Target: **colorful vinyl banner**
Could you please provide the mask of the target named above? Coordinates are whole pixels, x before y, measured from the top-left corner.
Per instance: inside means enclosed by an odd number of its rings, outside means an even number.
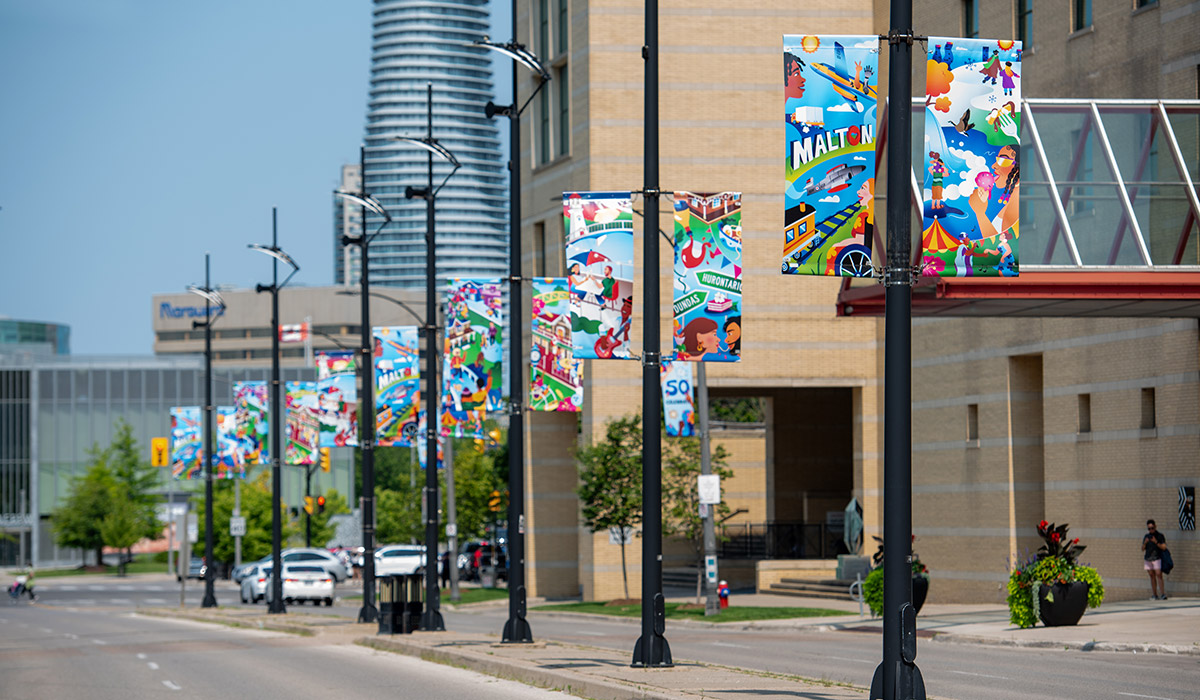
[[[240,450],[247,464],[266,464],[269,460],[269,403],[267,385],[266,381],[243,381],[234,383],[235,432],[240,445]]]
[[[674,315],[673,341],[678,360],[734,362],[740,360],[742,243],[740,192],[709,193],[675,192],[674,239],[675,254],[673,311]]]
[[[375,402],[376,410],[376,444],[382,446],[411,445],[411,440],[417,433],[418,412],[420,407],[419,374],[419,342],[417,328],[413,326],[374,327]]]
[[[874,219],[876,97],[879,37],[875,36],[816,36],[784,35],[786,164],[785,215],[785,240],[782,262],[782,273],[870,277]]]
[[[501,409],[501,372],[503,332],[501,309],[502,290],[499,280],[454,279],[450,282],[446,294],[447,306],[445,348],[443,356],[443,382],[440,432],[445,435],[483,437],[486,412]]]
[[[419,465],[423,470],[427,465],[428,444],[427,439],[425,436],[426,425],[425,411],[421,410],[419,418],[419,428],[413,439],[417,447]],[[446,438],[440,432],[437,436],[437,468],[441,470],[444,466],[444,447]]]
[[[679,361],[673,357],[664,357],[660,371],[665,426],[668,437],[690,437],[695,435],[695,424],[696,420],[694,390],[693,365],[688,362]]]
[[[930,37],[927,70],[923,187],[924,211],[921,270],[924,276],[1017,276],[1019,271],[1019,204],[1021,101],[1021,42]]]
[[[200,407],[174,407],[170,409],[171,431],[170,459],[172,476],[176,479],[187,480],[201,478],[203,474],[202,418]]]
[[[317,352],[316,359],[318,372],[317,389],[320,412],[320,428],[319,447],[357,446],[357,365],[353,351],[339,352]]]
[[[311,465],[318,462],[318,454],[320,427],[320,412],[316,382],[301,381],[299,382],[286,382],[286,427],[284,463],[288,465]]]
[[[530,387],[530,407],[536,411],[580,411],[583,398],[582,361],[576,358],[572,342],[568,278],[541,278],[533,280],[532,307],[532,337]]]
[[[633,234],[631,192],[571,192],[563,194],[564,223],[567,232],[566,259],[570,283],[570,307],[574,356],[579,359],[631,359],[629,346],[633,304]]]
[[[245,457],[237,434],[235,406],[221,406],[217,408],[214,416],[217,424],[216,437],[216,453],[214,457],[214,479],[246,478]]]

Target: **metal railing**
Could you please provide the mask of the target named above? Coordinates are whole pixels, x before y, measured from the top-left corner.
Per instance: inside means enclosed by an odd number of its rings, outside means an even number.
[[[831,528],[823,524],[793,523],[743,523],[720,526],[720,558],[761,559],[820,559],[833,558],[839,553],[845,553],[845,548],[841,545],[842,527]]]

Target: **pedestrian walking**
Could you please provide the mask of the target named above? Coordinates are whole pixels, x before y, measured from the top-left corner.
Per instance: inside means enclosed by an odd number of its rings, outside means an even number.
[[[1144,553],[1144,568],[1149,575],[1152,592],[1152,600],[1166,600],[1165,587],[1162,570],[1162,551],[1166,549],[1166,540],[1164,535],[1157,531],[1156,524],[1152,518],[1146,521],[1147,532],[1143,538],[1141,546]]]
[[[451,566],[451,552],[448,550],[443,552],[440,558],[440,570],[441,584],[443,588],[448,588],[450,584]]]

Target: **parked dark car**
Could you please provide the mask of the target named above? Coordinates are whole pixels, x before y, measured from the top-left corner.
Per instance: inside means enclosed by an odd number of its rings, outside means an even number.
[[[458,562],[461,580],[480,581],[480,567],[493,566],[493,553],[497,552],[495,565],[497,570],[496,574],[498,580],[507,580],[507,551],[505,543],[501,541],[497,550],[490,541],[482,540],[474,540],[462,544],[459,549]]]
[[[189,560],[187,578],[192,579],[204,580],[207,572],[207,568],[202,557],[193,557]],[[182,579],[177,573],[177,581]]]

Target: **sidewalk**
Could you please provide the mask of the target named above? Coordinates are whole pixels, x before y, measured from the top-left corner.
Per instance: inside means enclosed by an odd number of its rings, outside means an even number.
[[[1006,605],[992,604],[957,605],[953,604],[926,604],[917,619],[919,637],[932,642],[970,643],[1012,646],[1068,648],[1082,650],[1155,652],[1200,655],[1200,598],[1173,598],[1163,601],[1125,601],[1104,603],[1101,607],[1087,610],[1078,625],[1065,627],[1036,627],[1022,630],[1011,625]],[[805,618],[737,623],[718,623],[714,626],[732,625],[744,629],[766,628],[881,633],[882,620],[870,617],[869,610],[860,618],[858,602],[759,594],[743,594],[731,598],[731,604],[749,606],[821,607],[853,613],[844,617]],[[667,598],[673,602],[694,602],[694,596]],[[668,626],[681,623],[669,620]]]

